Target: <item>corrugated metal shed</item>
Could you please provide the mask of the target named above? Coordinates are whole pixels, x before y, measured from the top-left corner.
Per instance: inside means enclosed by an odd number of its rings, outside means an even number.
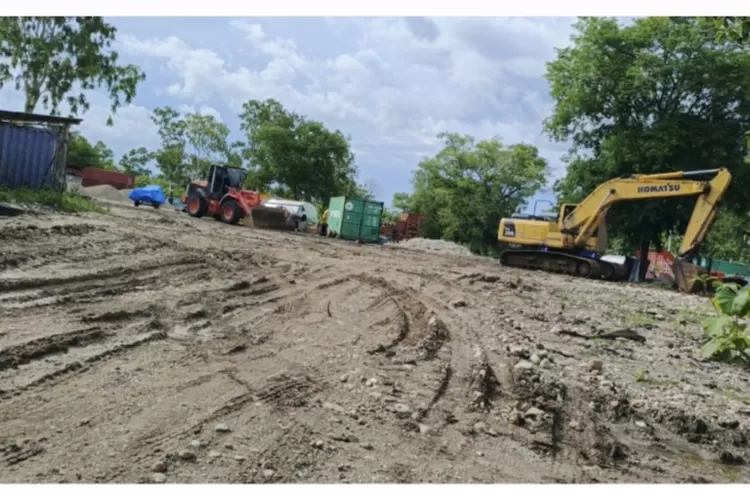
[[[81,119],[74,119],[31,114],[0,111],[0,185],[13,189],[22,188],[39,189],[45,187],[63,190],[65,181],[64,171],[67,149],[68,130],[70,125],[80,123]]]
[[[23,187],[35,189],[52,186],[54,178],[54,172],[57,165],[57,149],[59,132],[30,126],[19,126],[8,123],[0,123],[0,184],[10,188],[19,188]]]

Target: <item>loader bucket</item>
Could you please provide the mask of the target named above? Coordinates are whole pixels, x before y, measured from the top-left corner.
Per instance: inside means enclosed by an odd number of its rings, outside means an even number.
[[[675,277],[676,283],[679,291],[684,293],[693,294],[704,291],[710,287],[711,283],[701,280],[701,267],[677,257],[674,262],[672,270]]]
[[[249,214],[244,223],[250,227],[261,229],[267,229],[288,230],[293,229],[293,225],[288,219],[287,213],[284,209],[261,206],[258,206],[251,209]]]

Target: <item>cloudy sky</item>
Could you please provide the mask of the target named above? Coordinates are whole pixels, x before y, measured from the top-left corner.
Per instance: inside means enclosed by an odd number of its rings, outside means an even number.
[[[105,127],[108,103],[103,94],[91,95],[92,107],[84,116],[81,132],[93,142],[101,139],[113,149],[117,158],[130,149],[141,146],[158,148],[158,136],[148,117],[151,109],[166,105],[214,114],[228,124],[239,140],[238,113],[245,100],[275,98],[285,106],[350,134],[362,181],[374,186],[377,197],[389,203],[394,192],[410,190],[411,171],[423,157],[433,155],[440,147],[435,135],[443,131],[471,134],[479,140],[497,135],[506,143],[525,142],[536,145],[558,175],[565,170],[560,159],[567,146],[548,142],[541,129],[541,121],[550,114],[552,105],[544,75],[545,63],[555,57],[555,48],[568,45],[573,18],[521,18],[505,18],[145,18],[108,18],[118,29],[118,49],[124,61],[139,64],[148,75],[132,105],[119,111],[113,127]],[[20,110],[23,99],[7,85],[0,92],[0,108]]]

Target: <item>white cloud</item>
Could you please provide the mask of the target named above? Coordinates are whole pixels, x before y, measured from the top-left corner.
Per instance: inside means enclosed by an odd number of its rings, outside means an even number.
[[[182,19],[163,20],[162,36],[140,36],[134,31],[120,30],[117,49],[126,60],[150,68],[147,81],[138,89],[137,104],[119,111],[114,129],[105,129],[107,102],[102,94],[86,117],[82,130],[113,143],[113,149],[158,145],[158,138],[148,116],[150,109],[169,104],[184,112],[199,112],[223,118],[237,134],[237,115],[246,100],[276,98],[286,107],[346,132],[352,137],[363,179],[374,175],[388,201],[392,192],[408,190],[409,171],[422,156],[434,154],[439,146],[436,135],[444,130],[472,134],[478,139],[500,136],[505,143],[528,142],[536,145],[553,165],[560,166],[561,146],[548,143],[540,126],[552,109],[544,75],[545,63],[555,57],[554,48],[567,45],[572,19],[555,18],[369,18],[365,19],[327,18],[286,20],[229,20],[222,29],[216,22],[199,37],[190,39],[180,28]],[[0,106],[8,99],[7,87],[0,92]],[[295,26],[282,34],[279,27],[288,22]],[[376,173],[387,168],[388,174]]]

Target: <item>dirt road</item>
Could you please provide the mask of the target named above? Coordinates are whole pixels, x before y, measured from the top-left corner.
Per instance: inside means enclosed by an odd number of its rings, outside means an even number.
[[[695,317],[709,309],[706,300],[632,285],[600,283],[504,269],[492,260],[425,253],[388,246],[360,246],[316,237],[230,227],[210,220],[194,220],[172,211],[120,207],[108,215],[0,217],[0,480],[4,482],[589,482],[748,482],[750,394],[747,371],[698,360],[700,333]],[[622,339],[583,338],[624,328],[637,332]]]

